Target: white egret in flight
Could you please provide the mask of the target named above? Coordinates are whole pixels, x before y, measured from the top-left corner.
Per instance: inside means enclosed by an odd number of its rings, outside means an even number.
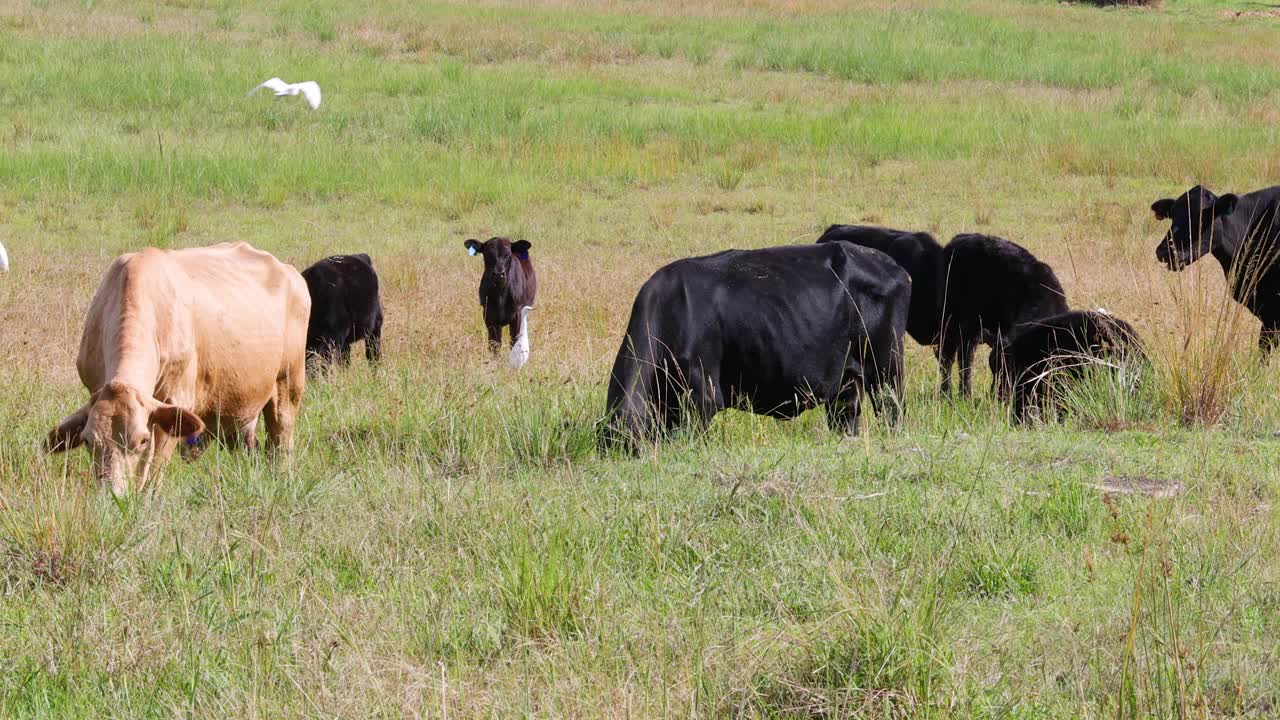
[[[313,110],[320,106],[322,98],[320,86],[315,81],[308,81],[290,84],[277,77],[273,77],[262,83],[248,93],[252,95],[264,87],[274,91],[276,97],[302,95]]]

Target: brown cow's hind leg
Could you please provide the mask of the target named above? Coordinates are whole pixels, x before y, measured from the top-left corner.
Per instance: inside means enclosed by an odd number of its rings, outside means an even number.
[[[275,396],[264,408],[268,438],[273,449],[281,449],[288,453],[292,453],[294,442],[293,436],[297,414],[301,405],[305,384],[305,369],[300,365],[277,380]]]

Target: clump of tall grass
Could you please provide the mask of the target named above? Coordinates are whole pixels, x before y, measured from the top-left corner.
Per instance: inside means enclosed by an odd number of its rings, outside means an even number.
[[[951,664],[948,651],[939,639],[945,620],[942,601],[936,594],[919,602],[891,602],[887,607],[849,608],[811,629],[809,636],[785,667],[758,675],[751,690],[750,704],[753,710],[765,716],[808,718],[927,716],[943,694]]]
[[[1148,508],[1141,548],[1136,558],[1129,629],[1124,638],[1119,683],[1115,697],[1117,718],[1176,717],[1209,717],[1209,711],[1202,682],[1205,661],[1214,656],[1204,640],[1218,635],[1216,628],[1189,625],[1187,621],[1187,587],[1163,537],[1164,533],[1154,502]]]
[[[1159,379],[1153,374],[1148,360],[1137,356],[1124,356],[1091,362],[1073,382],[1058,389],[1059,401],[1057,405],[1076,422],[1088,428],[1106,431],[1117,431],[1154,421],[1159,413],[1159,409],[1166,401]]]
[[[1009,598],[1033,594],[1039,590],[1041,570],[1039,557],[1028,548],[1016,547],[1005,550],[993,545],[987,548],[976,548],[961,555],[952,569],[954,580],[960,591],[978,598]]]
[[[10,479],[0,485],[0,586],[7,588],[38,586],[61,586],[84,579],[92,579],[104,572],[114,553],[126,550],[133,534],[134,499],[105,497],[96,484],[77,475],[57,475],[38,457],[28,458],[21,472],[5,473]]]
[[[598,415],[599,405],[589,393],[580,392],[570,396],[520,396],[505,404],[499,417],[506,449],[513,459],[522,464],[544,467],[580,461],[594,454],[597,444],[599,421]]]
[[[507,632],[518,640],[552,640],[584,637],[600,599],[595,589],[596,553],[590,544],[573,536],[561,525],[550,529],[518,529],[512,533],[511,542],[499,556],[497,586]]]
[[[1034,521],[1032,532],[1039,533],[1050,533],[1060,538],[1071,539],[1083,538],[1098,525],[1099,507],[1092,492],[1080,483],[1064,482],[1050,492],[1048,496],[1036,503],[1030,503],[1029,518]]]
[[[1237,252],[1237,260],[1220,291],[1211,287],[1202,280],[1203,273],[1170,273],[1167,284],[1179,331],[1177,340],[1152,348],[1153,369],[1164,392],[1167,409],[1185,425],[1210,426],[1219,424],[1247,387],[1248,367],[1258,363],[1256,351],[1244,351],[1242,339],[1251,335],[1253,319],[1246,307],[1235,300],[1232,291],[1242,296],[1252,296],[1270,263],[1248,259],[1256,256],[1254,244],[1264,240],[1261,234],[1244,240]],[[1209,262],[1207,256],[1199,262]]]
[[[190,222],[186,206],[171,194],[166,196],[157,196],[151,195],[142,197],[134,207],[134,218],[146,245],[162,248],[171,248],[176,237],[189,228]]]

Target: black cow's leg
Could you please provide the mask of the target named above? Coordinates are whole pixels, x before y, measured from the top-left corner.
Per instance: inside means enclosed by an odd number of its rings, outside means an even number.
[[[337,361],[338,353],[337,345],[330,338],[325,338],[321,344],[320,356],[321,364],[326,365],[331,365]]]
[[[876,385],[866,389],[877,416],[883,419],[892,428],[898,428],[901,424],[902,407],[904,400],[902,381],[903,370],[901,357],[898,356],[891,361],[890,367],[880,374]]]
[[[939,365],[940,375],[940,391],[943,396],[948,396],[951,392],[951,370],[955,360],[957,348],[957,344],[945,337],[936,347],[936,353]]]
[[[1025,384],[1020,383],[1013,391],[1012,417],[1015,424],[1022,424],[1026,422],[1028,418],[1028,412],[1030,401],[1030,388]]]
[[[373,324],[364,337],[366,358],[371,365],[376,364],[381,361],[382,354],[381,339],[383,318],[379,312]]]
[[[1276,346],[1280,344],[1280,322],[1267,322],[1263,324],[1259,337],[1259,347],[1261,351],[1263,361],[1266,362],[1269,358],[1271,352],[1275,350]]]
[[[513,348],[516,343],[522,327],[522,320],[520,315],[518,312],[509,326],[510,340],[510,344]]]
[[[499,325],[491,325],[487,327],[489,338],[489,349],[493,354],[497,354],[498,350],[501,345],[501,339],[502,327]]]
[[[721,408],[721,400],[718,396],[717,388],[702,368],[692,368],[689,374],[689,406],[687,411],[700,430],[706,428],[717,413]]]
[[[346,342],[341,342],[337,348],[337,359],[341,366],[345,367],[349,367],[350,363],[350,344]]]
[[[668,435],[680,427],[684,419],[684,410],[681,406],[681,390],[683,383],[681,372],[673,361],[664,360],[655,368],[654,387],[652,395],[652,416],[661,423],[661,431]]]
[[[959,370],[960,392],[962,397],[967,398],[971,397],[971,387],[972,365],[977,343],[969,338],[962,338],[959,353]]]
[[[861,402],[861,394],[856,387],[851,391],[841,393],[838,397],[826,402],[826,411],[829,429],[834,432],[841,432],[855,438],[859,433]]]

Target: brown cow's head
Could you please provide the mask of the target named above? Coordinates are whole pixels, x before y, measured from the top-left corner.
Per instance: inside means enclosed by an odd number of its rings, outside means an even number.
[[[497,290],[507,287],[512,264],[516,259],[527,260],[531,244],[524,240],[513,242],[503,237],[494,237],[483,243],[473,239],[465,240],[464,245],[470,254],[483,256],[484,264],[484,276],[481,283],[488,282]]]
[[[112,381],[92,394],[89,403],[62,421],[47,437],[46,447],[50,452],[59,453],[84,445],[92,452],[95,477],[103,484],[109,484],[117,496],[127,491],[130,478],[137,477],[146,482],[156,444],[170,437],[195,436],[204,431],[204,423],[192,413],[176,406],[162,403],[123,382]]]

